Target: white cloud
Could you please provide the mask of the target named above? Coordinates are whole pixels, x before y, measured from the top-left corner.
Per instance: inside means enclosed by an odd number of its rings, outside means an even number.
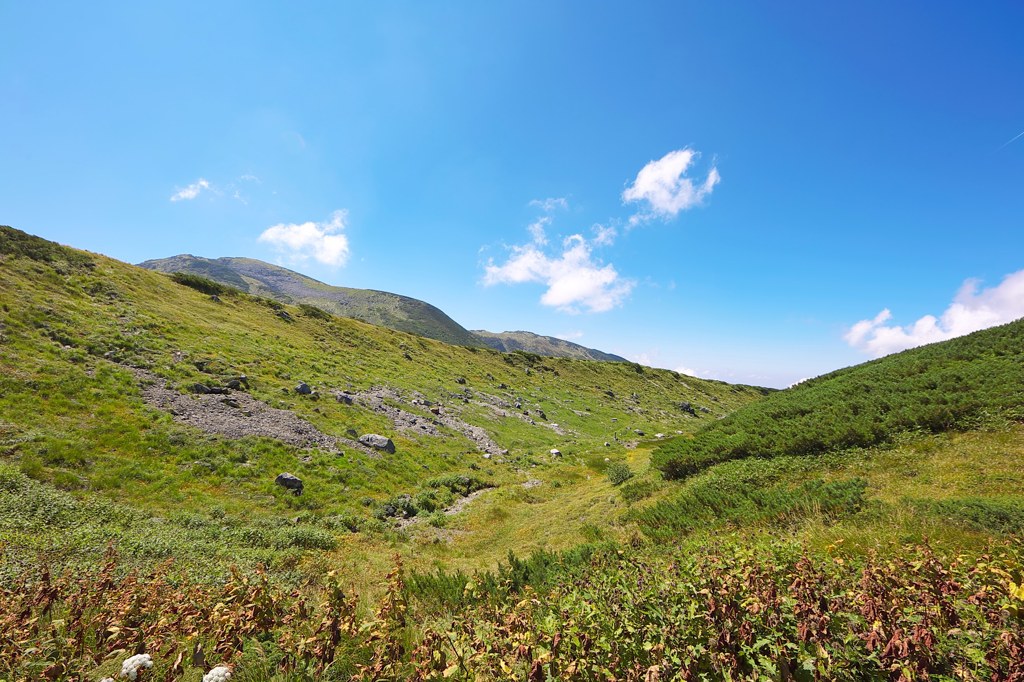
[[[581,234],[568,236],[563,242],[561,255],[549,256],[540,247],[545,245],[534,240],[531,244],[511,247],[512,254],[504,264],[496,265],[492,259],[488,261],[483,282],[488,286],[496,284],[541,283],[548,287],[540,300],[542,304],[568,313],[579,313],[581,307],[591,312],[604,312],[620,306],[635,286],[635,281],[621,278],[612,264],[603,265],[593,258],[590,245]]]
[[[698,378],[697,370],[684,366],[679,366],[674,369],[677,373],[693,377]]]
[[[600,246],[608,246],[613,244],[617,235],[617,231],[614,227],[606,226],[599,224],[595,224],[592,229],[595,235],[593,239],[593,244]]]
[[[946,340],[1024,317],[1024,269],[1006,276],[998,286],[979,289],[979,280],[966,280],[940,319],[929,314],[906,326],[886,325],[893,315],[885,308],[874,319],[858,321],[844,335],[844,339],[853,347],[877,357],[925,344]]]
[[[551,212],[557,209],[568,210],[568,203],[566,199],[560,197],[558,198],[549,198],[541,200],[531,200],[528,204],[532,207],[536,207],[546,212]]]
[[[259,236],[258,241],[273,245],[280,251],[299,261],[305,260],[311,257],[321,263],[335,267],[343,265],[347,262],[350,250],[347,236],[341,233],[345,227],[346,211],[335,211],[328,222],[320,223],[310,221],[299,224],[279,224],[269,227]]]
[[[209,190],[212,188],[210,183],[205,178],[200,178],[199,180],[178,191],[170,197],[170,201],[174,202],[182,200],[193,200],[200,194],[202,190]]]
[[[622,198],[625,203],[644,202],[648,208],[630,218],[630,225],[636,225],[654,217],[673,218],[683,211],[698,205],[710,194],[721,179],[717,168],[713,166],[704,180],[698,184],[685,175],[687,170],[700,155],[697,151],[687,148],[670,152],[657,161],[651,161],[640,170],[631,186],[623,192]]]
[[[548,243],[545,230],[551,221],[550,217],[544,216],[529,225],[528,229],[535,244],[542,246]]]

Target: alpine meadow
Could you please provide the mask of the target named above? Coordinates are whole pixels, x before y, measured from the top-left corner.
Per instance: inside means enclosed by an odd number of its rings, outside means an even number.
[[[200,679],[200,660],[234,665],[234,679],[779,679],[924,677],[1018,679],[1024,665],[1021,636],[1024,511],[1019,465],[1024,449],[1024,321],[828,374],[781,392],[709,381],[630,363],[560,358],[451,345],[329,314],[308,304],[286,305],[201,278],[154,273],[4,228],[0,234],[3,328],[0,496],[3,673],[11,679],[89,679],[115,674],[128,654],[149,654],[155,679]],[[301,481],[297,490],[277,479],[282,473]]]
[[[746,2],[541,0],[337,2],[0,2],[0,479],[0,682],[1024,682],[1024,50],[1024,3]]]

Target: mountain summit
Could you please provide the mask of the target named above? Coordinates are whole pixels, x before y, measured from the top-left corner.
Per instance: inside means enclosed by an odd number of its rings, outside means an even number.
[[[185,254],[161,259],[149,260],[139,264],[143,268],[169,273],[180,272],[202,276],[249,293],[293,304],[304,303],[316,306],[330,313],[442,341],[453,345],[482,346],[482,342],[438,308],[418,299],[382,291],[332,286],[285,268],[254,259],[231,257],[209,259]]]
[[[303,303],[316,306],[330,313],[456,345],[475,347],[489,347],[503,352],[522,351],[544,356],[624,362],[624,358],[560,339],[524,331],[507,332],[469,331],[438,308],[421,300],[384,291],[332,286],[288,269],[251,258],[227,257],[212,259],[183,254],[167,258],[149,260],[139,264],[143,268],[168,273],[178,272],[201,276],[246,292],[291,304]]]

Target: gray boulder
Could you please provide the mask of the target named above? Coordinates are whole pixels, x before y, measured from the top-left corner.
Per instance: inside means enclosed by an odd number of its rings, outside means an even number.
[[[312,393],[312,389],[304,381],[300,381],[294,390],[301,395],[309,395]]]
[[[365,446],[391,454],[395,453],[395,445],[391,439],[377,434],[367,434],[359,437],[359,442]]]
[[[302,494],[304,488],[302,480],[290,473],[285,472],[278,475],[275,481],[276,484],[281,486],[290,491],[297,496]]]

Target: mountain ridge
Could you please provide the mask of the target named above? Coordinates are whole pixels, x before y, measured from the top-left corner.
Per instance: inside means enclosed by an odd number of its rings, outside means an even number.
[[[169,274],[177,272],[201,276],[248,293],[292,304],[303,303],[316,306],[330,313],[456,345],[471,347],[489,347],[502,352],[522,351],[544,356],[619,362],[628,362],[625,358],[557,338],[524,331],[491,332],[483,330],[470,331],[432,304],[415,298],[381,290],[344,287],[326,284],[296,271],[255,259],[242,257],[207,258],[188,254],[181,254],[171,257],[147,260],[137,266]]]

